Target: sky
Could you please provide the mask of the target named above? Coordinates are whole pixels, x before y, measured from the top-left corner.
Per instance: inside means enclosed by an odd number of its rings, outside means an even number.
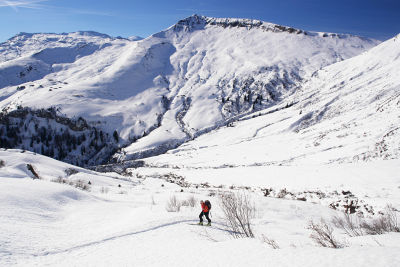
[[[21,32],[53,32],[57,33],[90,30],[121,37],[137,36],[146,37],[167,28],[182,19],[194,14],[216,17],[228,17],[257,19],[310,31],[315,31],[347,33],[384,40],[388,39],[400,33],[400,0],[218,0],[171,0],[165,1],[107,0],[0,0],[0,43]]]

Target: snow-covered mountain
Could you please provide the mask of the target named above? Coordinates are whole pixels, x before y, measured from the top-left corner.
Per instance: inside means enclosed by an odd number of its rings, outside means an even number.
[[[22,57],[30,56],[40,52],[45,49],[64,48],[78,48],[90,44],[103,44],[111,41],[115,39],[105,34],[89,31],[79,31],[81,32],[65,33],[60,34],[50,33],[20,33],[5,42],[0,44],[0,63]],[[53,53],[53,60],[57,60],[57,57]],[[63,51],[67,53],[67,50]]]
[[[203,167],[254,166],[312,164],[339,162],[367,161],[374,158],[383,159],[392,159],[399,158],[400,148],[400,80],[398,74],[400,67],[400,40],[397,36],[356,57],[328,66],[316,72],[292,95],[285,99],[283,103],[243,118],[228,127],[224,127],[189,142],[161,156],[149,159],[148,162],[157,166]],[[288,106],[286,103],[296,103]]]
[[[78,59],[92,54],[99,50],[112,45],[124,45],[128,40],[113,38],[105,34],[94,32],[73,32],[75,33],[50,34],[34,33],[36,34],[21,33],[8,40],[0,45],[0,87],[13,86],[32,81],[39,80],[51,73],[60,71],[61,64],[73,63]]]
[[[215,266],[335,266],[399,266],[400,154],[400,35],[383,43],[349,35],[310,32],[254,20],[209,18],[194,15],[161,32],[142,40],[115,38],[92,32],[61,34],[21,34],[0,45],[0,85],[0,125],[0,266]],[[243,230],[232,228],[223,203],[224,198],[249,216],[245,224],[254,234],[253,238],[238,238]],[[201,198],[212,202],[212,226],[197,226]],[[120,162],[104,165],[110,158]],[[96,166],[86,169],[76,166]]]
[[[379,41],[348,35],[309,32],[256,20],[238,19],[219,19],[193,15],[162,31],[143,40],[134,42],[126,39],[115,39],[96,33],[79,33],[56,35],[18,35],[2,45],[1,56],[4,60],[0,65],[0,105],[6,113],[20,106],[39,109],[52,107],[65,117],[83,117],[89,125],[110,135],[117,131],[120,144],[127,147],[114,156],[115,160],[133,159],[161,153],[195,137],[247,115],[281,103],[288,104],[287,97],[293,94],[311,74],[323,67],[355,56],[377,45]]]

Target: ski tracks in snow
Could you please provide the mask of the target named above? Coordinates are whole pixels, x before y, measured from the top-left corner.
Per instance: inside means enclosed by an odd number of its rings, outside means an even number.
[[[149,232],[176,225],[186,223],[194,223],[198,220],[192,220],[186,219],[188,220],[182,220],[174,221],[154,226],[145,229],[127,233],[113,236],[99,240],[90,242],[75,246],[69,248],[50,251],[39,253],[35,253],[31,255],[36,257],[40,256],[44,256],[53,255],[72,252],[77,250],[102,244],[109,241],[112,241],[127,237],[133,236],[144,233]],[[219,227],[213,227],[209,227],[216,230],[228,232],[230,231]],[[215,224],[223,225],[224,224],[212,222]]]

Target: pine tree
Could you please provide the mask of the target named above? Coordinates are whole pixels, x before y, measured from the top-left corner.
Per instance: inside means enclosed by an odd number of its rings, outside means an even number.
[[[116,129],[113,134],[113,136],[116,142],[118,143],[119,141],[118,131],[117,133]]]

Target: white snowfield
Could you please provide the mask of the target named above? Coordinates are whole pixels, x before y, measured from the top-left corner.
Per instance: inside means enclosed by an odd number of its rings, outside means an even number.
[[[387,204],[391,204],[400,220],[400,76],[400,36],[383,42],[347,35],[309,32],[255,20],[210,18],[194,15],[161,32],[142,40],[115,38],[91,32],[63,34],[21,34],[0,45],[0,108],[13,109],[20,105],[35,108],[57,107],[69,117],[81,116],[111,134],[116,129],[126,145],[134,139],[141,137],[114,157],[120,160],[144,157],[181,145],[160,155],[143,159],[144,167],[126,170],[127,176],[111,173],[98,173],[23,150],[0,148],[0,266],[375,266],[400,266],[400,232],[351,237],[330,222],[353,205],[357,215],[367,220],[377,219]],[[256,237],[235,239],[227,229],[218,195],[237,191],[246,193],[255,205],[256,215],[251,223]],[[310,239],[309,220],[317,222],[322,218],[333,226],[334,236],[343,247],[338,249],[320,247]],[[212,227],[198,226],[199,200],[212,201]],[[174,196],[180,202],[187,201],[178,212],[167,212],[167,202]],[[274,249],[264,241],[266,236],[280,248]],[[195,198],[195,207],[188,205],[190,198]],[[41,177],[36,180],[30,167]]]
[[[28,152],[17,150],[1,150],[0,157],[6,164],[0,170],[0,266],[205,266],[370,266],[398,266],[400,262],[399,248],[400,234],[395,233],[373,236],[347,237],[338,229],[334,229],[335,235],[348,246],[340,249],[320,248],[309,239],[310,231],[306,227],[310,218],[317,222],[321,217],[328,219],[340,213],[325,206],[307,202],[265,197],[259,192],[249,192],[257,208],[256,217],[253,221],[255,239],[234,239],[226,229],[217,198],[208,196],[212,189],[191,187],[182,189],[159,178],[131,179],[113,174],[99,174]],[[378,161],[374,167],[386,167],[383,180],[374,178],[374,173],[364,172],[364,177],[369,183],[369,193],[379,192],[385,180],[384,188],[397,188],[397,193],[381,195],[381,200],[399,203],[399,179],[393,179],[399,172],[399,162],[386,161],[380,166]],[[211,218],[213,222],[211,227],[197,226],[200,199],[210,199],[213,205]],[[170,196],[176,196],[178,200],[185,200],[192,196],[196,199],[196,207],[183,206],[179,212],[166,212],[166,205]],[[50,182],[59,176],[69,181],[82,180],[86,183],[91,182],[90,192],[78,190],[69,185]],[[32,179],[26,168],[27,163],[32,164],[42,179]],[[262,235],[274,240],[281,249],[273,249],[262,241]],[[335,188],[338,178],[332,175],[325,178],[323,184],[331,183]],[[67,177],[64,169],[74,168],[80,172]],[[289,181],[289,186],[303,188],[304,184]],[[321,169],[321,177],[333,170]],[[312,179],[316,186],[321,182],[317,179]],[[357,189],[357,183],[346,188]],[[249,175],[253,173],[252,168],[246,168]],[[308,180],[300,174],[300,180]],[[360,166],[352,171],[364,169]]]
[[[303,80],[322,67],[357,55],[380,43],[375,40],[355,36],[307,32],[261,21],[240,19],[217,19],[194,15],[161,32],[140,41],[130,41],[126,39],[114,39],[94,33],[77,33],[62,35],[49,34],[19,35],[2,44],[0,53],[4,59],[0,66],[0,108],[15,109],[18,105],[36,108],[56,107],[69,117],[82,117],[111,133],[116,129],[125,144],[130,144],[132,139],[142,138],[114,157],[121,160],[136,158],[172,147],[213,128],[223,125],[230,119],[278,103],[288,95],[292,94]]]

